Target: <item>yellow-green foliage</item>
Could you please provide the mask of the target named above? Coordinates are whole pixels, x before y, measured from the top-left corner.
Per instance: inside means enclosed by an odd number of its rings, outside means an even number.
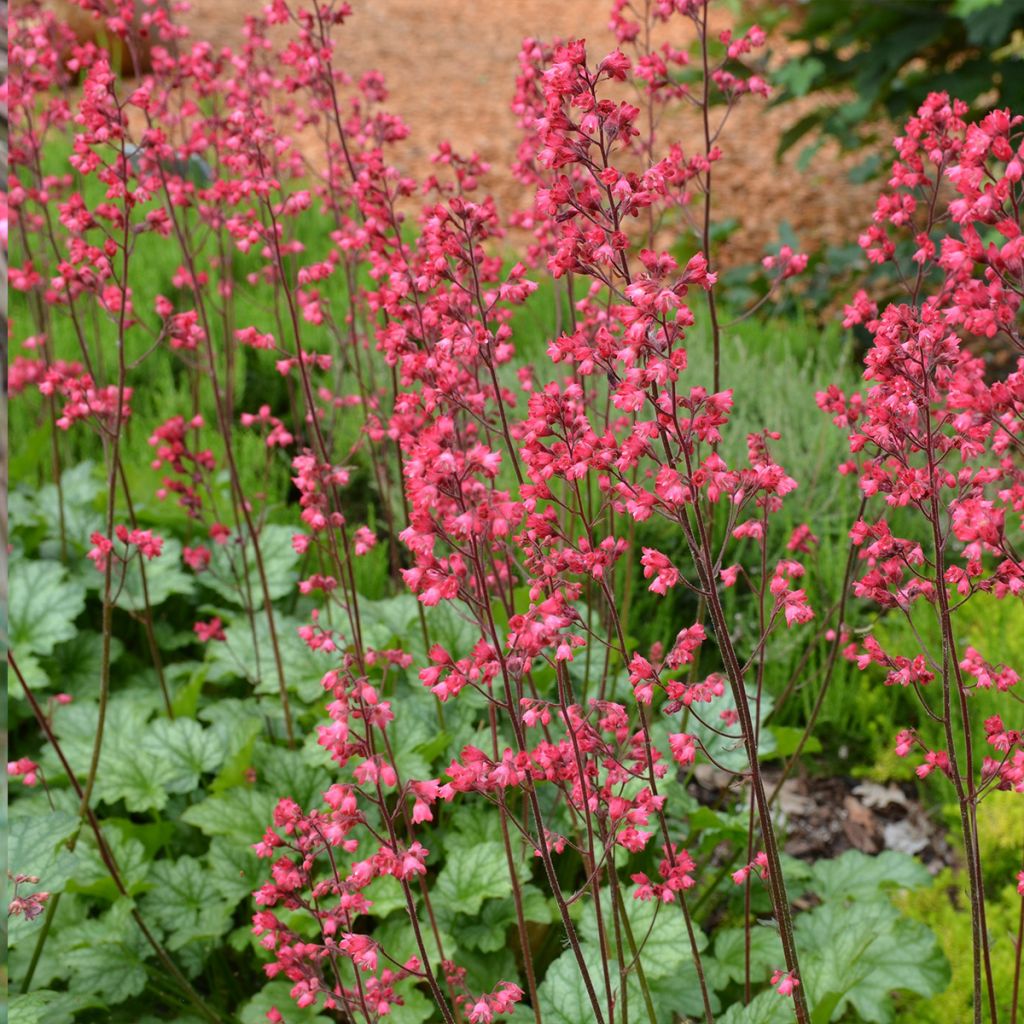
[[[1024,820],[1021,815],[1020,795],[1010,792],[995,791],[984,797],[979,808],[979,838],[982,862],[993,885],[998,886],[998,876],[1009,878],[1020,870],[1021,852],[1024,841]]]
[[[979,811],[979,839],[987,884],[986,909],[996,996],[1001,1019],[1009,1017],[1012,994],[1016,942],[1021,898],[1016,891],[1016,876],[1024,833],[1016,794],[996,792],[984,800]],[[945,992],[928,1000],[914,1000],[899,1019],[918,1024],[954,1024],[971,1019],[972,968],[970,908],[966,872],[947,870],[941,873],[932,887],[903,893],[897,898],[901,908],[910,916],[923,922],[937,934],[952,968],[952,980]]]
[[[855,696],[863,722],[862,729],[870,736],[875,755],[873,763],[853,770],[854,774],[880,781],[912,779],[920,758],[914,754],[904,760],[896,756],[892,744],[898,728],[915,726],[929,748],[945,748],[945,740],[941,726],[924,715],[911,691],[882,685],[883,671],[874,667],[861,674],[861,687]],[[978,594],[954,614],[954,630],[959,656],[972,646],[992,665],[1005,664],[1024,676],[1024,603],[1012,600],[999,600],[987,594]],[[941,649],[939,629],[932,607],[920,602],[914,617],[915,635],[901,615],[893,613],[882,617],[871,630],[888,653],[912,657],[921,651],[921,639],[933,655]],[[1001,714],[1009,728],[1015,727],[1012,711],[1017,705],[1011,696],[999,692],[974,689],[969,703],[976,758],[994,753],[983,742],[982,722],[993,714]],[[934,709],[941,710],[941,685],[938,679],[923,691]],[[945,785],[937,774],[931,785],[938,787]],[[1014,838],[1019,851],[1021,837]]]

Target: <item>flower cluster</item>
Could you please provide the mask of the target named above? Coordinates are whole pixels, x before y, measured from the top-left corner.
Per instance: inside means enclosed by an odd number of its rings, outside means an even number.
[[[29,298],[32,333],[11,366],[11,392],[36,391],[58,433],[85,422],[104,440],[109,486],[107,530],[93,532],[88,556],[106,576],[105,618],[118,597],[113,571],[161,557],[164,539],[138,524],[120,443],[132,421],[133,378],[152,352],[164,349],[189,398],[149,436],[156,492],[185,511],[184,565],[243,611],[205,609],[187,637],[219,654],[241,633],[277,676],[282,742],[302,746],[296,726],[315,731],[306,754],[332,766],[332,783],[311,806],[283,794],[254,850],[267,867],[253,922],[270,978],[286,979],[296,1003],[371,1024],[428,992],[445,1024],[482,1024],[540,1006],[526,902],[540,888],[597,1024],[612,1024],[640,954],[628,923],[637,910],[673,915],[686,932],[707,1021],[713,1005],[690,890],[733,877],[752,928],[751,885],[762,880],[785,964],[757,981],[792,999],[799,1024],[811,1020],[762,761],[767,669],[778,647],[829,641],[822,695],[839,655],[921,699],[945,742],[909,724],[896,737],[899,756],[918,755],[917,776],[949,778],[968,824],[989,790],[1024,791],[1024,739],[1012,711],[1020,676],[979,640],[967,647],[952,622],[963,605],[1024,595],[1018,532],[1024,507],[1024,360],[1000,377],[979,355],[981,339],[1022,347],[1024,120],[1002,111],[968,126],[961,104],[933,95],[898,140],[890,185],[860,241],[873,263],[900,261],[899,235],[911,237],[907,300],[881,310],[862,292],[844,314],[872,334],[863,394],[827,387],[817,402],[850,437],[843,475],[858,480],[864,509],[850,528],[850,598],[911,621],[923,649],[904,652],[848,625],[845,590],[830,612],[815,578],[819,538],[783,515],[797,489],[771,423],[740,431],[718,306],[719,268],[710,218],[714,166],[727,156],[719,141],[735,103],[767,95],[761,27],[711,33],[707,0],[613,1],[614,50],[595,56],[582,39],[523,42],[513,107],[523,133],[514,169],[534,201],[506,220],[482,187],[487,164],[442,142],[424,182],[403,174],[392,152],[408,136],[376,72],[353,80],[336,34],[352,12],[340,0],[272,0],[248,19],[237,51],[190,43],[163,7],[106,4],[106,30],[150,59],[153,73],[127,87],[99,46],[80,44],[34,4],[13,35],[15,133],[10,212],[32,244],[10,282]],[[511,897],[513,960],[524,977],[478,979],[452,950],[438,881],[440,828],[482,807]],[[297,522],[288,551],[301,568],[290,629],[321,667],[321,690],[293,717],[296,682],[265,538],[272,511],[248,479],[290,480]],[[750,835],[700,850],[686,783],[706,763],[725,773],[748,806]],[[175,249],[171,288],[137,307],[131,289],[145,242]],[[359,597],[357,573],[383,568],[417,615],[392,631],[382,606]],[[550,291],[556,316],[541,351],[525,359],[518,325]],[[703,115],[695,146],[661,140],[670,105],[693,104]],[[72,175],[43,176],[42,145],[49,130],[73,134]],[[762,263],[774,289],[807,268],[808,256],[785,245]],[[629,625],[640,601],[670,622],[656,643],[638,643]],[[452,746],[429,767],[407,738],[420,726]],[[52,315],[70,321],[78,352],[55,351]],[[510,226],[532,232],[520,261],[503,260]],[[38,763],[23,757],[7,767],[29,787],[42,780]],[[402,915],[403,942],[374,916],[381,903]],[[688,346],[707,343],[710,370],[693,372]],[[37,892],[11,911],[36,917],[48,896]],[[971,704],[1003,701],[978,730]],[[256,367],[260,390],[241,399],[237,383]],[[320,162],[307,160],[299,139],[321,140]],[[739,629],[731,607],[741,600],[756,613]],[[970,862],[973,899],[982,899],[980,864]],[[239,312],[242,288],[267,299]],[[66,100],[73,77],[81,83],[76,110]]]
[[[907,295],[880,311],[862,291],[845,310],[845,324],[863,324],[873,337],[866,361],[865,393],[847,396],[834,387],[818,395],[818,403],[849,436],[850,458],[840,469],[857,477],[868,510],[884,502],[877,519],[864,515],[849,533],[861,566],[853,593],[910,622],[920,647],[908,653],[889,650],[876,634],[847,646],[845,654],[861,668],[882,665],[886,684],[913,688],[927,719],[939,724],[943,742],[925,741],[916,727],[899,730],[895,749],[900,758],[915,754],[918,778],[945,777],[960,807],[974,920],[975,979],[989,971],[986,939],[978,922],[984,920],[984,876],[977,845],[979,804],[993,788],[1023,792],[1021,730],[1005,725],[1020,705],[1012,702],[1020,678],[1013,668],[989,663],[984,651],[965,643],[957,624],[967,605],[984,607],[1024,595],[1024,564],[1019,556],[1024,493],[1024,342],[1020,322],[1024,285],[1024,240],[1020,213],[1024,199],[1024,117],[999,109],[976,123],[966,122],[967,104],[934,92],[894,142],[896,155],[888,185],[860,242],[872,262],[896,264]],[[1000,374],[981,354],[996,343],[1007,348],[1016,361]],[[990,696],[1000,699],[1001,714],[982,714],[974,706]],[[909,237],[909,261],[900,254],[899,236]]]

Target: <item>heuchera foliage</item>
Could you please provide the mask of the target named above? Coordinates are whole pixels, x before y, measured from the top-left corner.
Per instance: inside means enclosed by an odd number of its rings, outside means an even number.
[[[103,50],[73,42],[53,19],[25,4],[12,37],[12,162],[35,173],[11,179],[10,205],[26,254],[10,284],[31,296],[36,323],[11,367],[11,391],[39,390],[59,430],[94,430],[107,452],[108,512],[88,554],[102,578],[105,636],[125,568],[165,558],[163,539],[136,524],[120,449],[139,372],[125,357],[127,332],[146,334],[214,396],[216,423],[188,409],[153,431],[153,479],[161,499],[178,502],[195,528],[181,557],[192,573],[209,573],[243,541],[252,547],[248,616],[267,630],[288,742],[297,741],[255,500],[242,487],[234,435],[249,431],[289,454],[299,510],[293,544],[305,568],[299,591],[318,600],[300,638],[330,659],[318,743],[335,763],[335,782],[311,808],[284,794],[255,850],[268,864],[252,926],[299,1005],[341,1010],[345,1019],[377,1021],[425,985],[445,1022],[541,1012],[523,893],[535,881],[550,895],[595,1021],[613,1024],[644,937],[630,933],[627,905],[648,900],[683,920],[707,1022],[714,1004],[687,895],[700,873],[670,791],[679,770],[715,758],[708,736],[741,749],[751,825],[744,864],[731,875],[743,887],[765,886],[783,958],[753,981],[774,986],[803,1024],[812,1019],[768,789],[759,759],[765,664],[778,637],[831,629],[822,694],[840,656],[886,667],[888,683],[913,688],[946,740],[924,748],[910,721],[897,737],[897,752],[948,778],[961,815],[970,884],[976,1014],[993,995],[976,820],[989,789],[1024,790],[1024,746],[1014,725],[1017,673],[957,643],[955,612],[978,594],[1020,599],[1024,572],[1013,538],[1022,510],[1024,366],[990,377],[974,342],[1000,335],[1021,349],[1023,120],[1005,110],[968,127],[958,102],[934,94],[897,140],[892,179],[861,242],[872,261],[895,260],[897,234],[914,236],[906,302],[881,311],[861,292],[845,313],[872,333],[862,394],[825,389],[818,402],[850,436],[851,456],[839,472],[858,478],[865,503],[852,529],[847,588],[816,609],[805,583],[814,523],[779,538],[778,511],[797,498],[800,468],[777,463],[772,423],[745,438],[745,459],[726,461],[733,397],[716,296],[711,203],[720,136],[734,105],[770,92],[753,59],[765,33],[712,31],[703,0],[614,1],[610,23],[618,48],[594,54],[583,40],[523,42],[513,107],[524,132],[513,169],[534,199],[505,222],[479,185],[487,165],[441,144],[435,174],[417,183],[390,154],[407,134],[375,73],[353,82],[344,70],[338,33],[351,11],[333,0],[302,7],[276,0],[245,22],[245,42],[235,53],[190,40],[162,5],[109,4],[107,30],[147,49],[153,72],[132,86],[117,79]],[[445,952],[431,879],[437,819],[466,804],[497,818],[512,893],[521,976],[481,993]],[[475,708],[473,739],[436,779],[403,776],[396,757],[394,678],[409,674],[434,696],[440,728],[452,702]],[[379,542],[422,607],[422,659],[403,647],[377,649],[363,623],[353,564]],[[627,592],[634,574],[656,595],[686,592],[695,611],[667,641],[641,651],[629,637]],[[851,597],[938,624],[940,647],[893,651],[844,625]],[[248,349],[271,351],[291,397],[290,417],[235,406],[231,365]],[[548,341],[546,365],[514,367],[514,315],[553,279],[562,329]],[[136,242],[153,233],[181,252],[174,295],[143,311],[132,302]],[[399,890],[416,952],[397,956],[362,921],[383,881]],[[41,175],[47,135],[74,124],[73,170],[104,184],[105,200],[90,207],[70,175]],[[355,458],[366,459],[386,517],[379,531],[351,518],[348,496]],[[728,588],[746,591],[758,616],[754,643],[741,649],[725,612]],[[56,359],[47,328],[57,309],[72,315],[82,359]],[[425,609],[451,606],[472,637],[458,650],[433,631]],[[232,290],[264,290],[272,313],[259,323],[235,323]],[[326,258],[309,263],[295,224],[313,209],[330,244]],[[972,722],[970,700],[979,687],[1006,695],[1006,714]],[[688,378],[689,334],[713,347],[710,379]],[[787,247],[764,263],[775,287],[807,264]],[[590,904],[600,957],[585,954],[574,903]],[[694,109],[686,143],[661,139],[674,108]],[[674,554],[637,542],[638,525],[657,521]],[[84,308],[103,317],[105,355],[99,360]],[[338,450],[339,422],[361,423],[355,450]],[[217,618],[194,623],[201,642],[224,642]],[[101,728],[81,797],[88,808],[102,742]],[[569,892],[561,865],[575,858],[586,882]],[[309,166],[298,134],[320,139],[321,164]],[[36,766],[23,758],[9,769],[30,786]],[[109,693],[110,641],[103,655],[101,702]],[[75,110],[63,91],[75,76],[83,92]]]

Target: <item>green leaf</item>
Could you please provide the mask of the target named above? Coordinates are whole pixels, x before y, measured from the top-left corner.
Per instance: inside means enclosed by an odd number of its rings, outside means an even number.
[[[401,964],[414,956],[423,959],[411,927],[407,910],[403,909],[393,914],[374,930],[374,937],[388,954]],[[440,966],[441,956],[432,926],[421,910],[419,917],[420,932],[428,955],[435,969]],[[457,942],[442,922],[438,929],[445,958],[462,959],[456,954]],[[436,906],[435,912],[441,922],[440,907]]]
[[[678,904],[662,905],[658,900],[640,901],[624,896],[625,908],[635,942],[648,978],[654,979],[675,974],[682,964],[691,960],[690,943],[684,919]],[[579,932],[584,941],[593,944],[595,950],[599,948],[599,937],[594,902],[588,900],[579,925]],[[611,924],[611,891],[602,890],[602,909],[607,923],[606,934],[611,952],[615,953],[614,930]],[[697,929],[698,948],[703,949],[707,944],[707,938]],[[628,959],[633,959],[628,945],[624,951]]]
[[[44,883],[43,888],[53,892],[60,891],[59,887],[71,876],[64,873],[69,863],[63,855],[67,852],[65,843],[78,829],[80,818],[75,814],[65,811],[53,811],[42,817],[13,814],[8,823],[7,869],[13,874],[26,874],[38,876]]]
[[[203,574],[202,582],[231,603],[252,610],[262,609],[265,601],[253,543],[250,537],[241,545],[236,538],[226,544],[214,546],[209,570]],[[272,524],[264,527],[259,533],[259,547],[270,599],[274,601],[293,593],[297,585],[295,567],[299,557],[291,542],[295,531],[291,526]]]
[[[950,968],[934,936],[925,925],[902,916],[885,898],[842,906],[839,902],[827,903],[797,918],[796,932],[799,949],[815,952],[806,958],[803,973],[812,1002],[829,1000],[839,995],[830,1019],[839,1020],[848,1008],[856,1012],[857,1020],[874,1024],[892,1024],[895,1020],[892,992],[899,990],[913,992],[926,997],[940,993],[949,984]]]
[[[777,84],[787,89],[795,97],[805,96],[810,91],[819,75],[825,71],[825,65],[821,60],[813,56],[790,60],[776,73]]]
[[[77,1012],[84,1009],[95,1007],[104,1007],[102,1001],[83,994],[42,989],[12,996],[9,1007],[9,1024],[71,1024]]]
[[[467,946],[478,949],[486,953],[495,952],[505,945],[508,929],[516,925],[515,901],[511,896],[500,900],[487,900],[479,914],[472,917],[460,914],[453,930],[458,935],[460,948]],[[538,888],[526,883],[521,888],[524,918],[528,921],[547,923],[554,919],[555,912]]]
[[[87,920],[72,932],[61,937],[62,953],[74,991],[92,994],[109,1004],[120,1003],[142,992],[148,979],[144,962],[150,951],[149,945],[131,916],[131,903],[123,899],[99,918]]]
[[[50,934],[55,939],[66,932],[72,930],[88,917],[91,900],[65,889],[56,905],[52,920]],[[40,989],[62,987],[66,981],[66,969],[60,954],[59,941],[48,941],[44,946],[33,976],[32,984]],[[16,988],[20,988],[33,954],[38,936],[33,934],[29,940],[14,945],[8,944],[7,970]]]
[[[793,1024],[794,1016],[791,1001],[779,996],[777,992],[773,989],[763,992],[753,998],[751,1002],[745,1006],[740,1003],[734,1003],[723,1016],[716,1018],[717,1024]]]
[[[212,795],[185,810],[181,816],[181,820],[198,828],[209,837],[224,836],[243,843],[257,842],[271,823],[278,797],[268,790],[243,787],[237,787]]]
[[[559,913],[553,899],[548,899],[541,890],[530,884],[521,885],[521,891],[523,906],[523,915],[527,921],[545,923],[559,920]]]
[[[432,777],[430,761],[423,755],[422,751],[431,747],[432,742],[438,739],[437,722],[431,723],[423,718],[405,714],[406,705],[402,705],[404,714],[396,717],[389,727],[393,749],[395,753],[396,769],[402,778],[421,780]]]
[[[46,690],[50,689],[52,681],[49,673],[38,658],[33,654],[18,656],[18,665],[26,684],[37,696]],[[15,696],[20,699],[24,699],[25,691],[19,680],[12,675],[9,680],[8,697]],[[0,642],[3,638],[0,631]]]
[[[857,900],[873,898],[884,888],[918,889],[930,885],[933,879],[926,868],[914,857],[894,851],[886,851],[876,856],[870,856],[856,850],[851,850],[834,859],[822,859],[812,866],[812,880],[809,886],[824,902],[846,899]]]
[[[477,846],[482,843],[502,843],[502,838],[499,818],[486,806],[478,804],[461,804],[446,823],[442,839],[442,844],[449,859],[460,849]]]
[[[221,898],[214,880],[200,862],[192,857],[184,856],[175,861],[159,860],[153,862],[149,879],[154,888],[143,898],[142,907],[146,920],[152,920],[168,934],[167,947],[175,951],[194,939],[215,939],[224,934],[230,926],[232,906]]]
[[[689,731],[699,738],[710,756],[727,769],[737,772],[746,770],[748,766],[744,745],[737,726],[716,731],[695,719],[687,727]],[[674,730],[672,724],[665,720],[661,720],[652,725],[652,733],[656,741],[654,745],[660,749],[668,749],[668,734]],[[765,758],[773,756],[776,748],[775,739],[770,728],[761,730],[760,755]],[[725,694],[716,701],[715,708],[724,714],[735,709],[735,703],[731,693],[728,689]],[[773,698],[765,692],[760,699],[760,718],[762,723],[773,707]],[[755,694],[753,688],[747,688],[751,717],[755,710]],[[698,753],[698,760],[704,755]],[[723,736],[722,732],[732,734]]]
[[[418,989],[406,984],[398,989],[396,993],[403,999],[403,1004],[392,1004],[391,1010],[386,1019],[388,1024],[420,1024],[435,1017],[437,1012],[434,1002]],[[508,1017],[502,1018],[508,1024]]]
[[[251,625],[247,616],[236,619],[225,627],[225,641],[207,645],[208,679],[212,682],[233,679],[246,680],[258,695],[268,695],[278,699],[280,690],[274,651],[266,614],[260,611]],[[276,636],[283,667],[287,690],[311,704],[323,699],[324,693],[321,684],[322,677],[333,665],[330,654],[312,651],[297,634],[298,621],[278,614],[275,618]]]
[[[248,899],[264,880],[265,874],[259,859],[249,844],[241,843],[236,839],[217,836],[211,842],[207,857],[206,871],[210,881],[218,896],[234,905],[244,899]]]
[[[704,1005],[696,970],[693,961],[688,961],[677,973],[649,980],[649,987],[658,1020],[693,1019],[704,1019]],[[630,1010],[630,1019],[633,1024],[650,1024],[643,1000],[643,996],[635,970],[628,977],[628,995]],[[722,1010],[720,1002],[709,984],[709,1002],[713,1015]]]
[[[703,1001],[685,920],[678,904],[661,904],[656,901],[639,901],[626,896],[625,909],[635,944],[659,1015],[668,1020],[675,1014],[702,1016]],[[586,957],[600,963],[600,941],[594,904],[588,901],[580,920],[578,928]],[[611,890],[602,890],[602,908],[607,923],[606,936],[609,952],[616,963],[612,973],[617,1002],[621,1000],[614,927],[611,921]],[[629,974],[627,990],[631,1018],[645,1022],[647,1018],[637,974],[635,970]],[[702,951],[709,945],[705,933],[694,927],[697,950]],[[624,955],[627,963],[633,962],[634,955],[623,930],[625,946]],[[717,1001],[712,995],[712,1009],[717,1010]]]
[[[59,507],[59,497],[63,498],[63,516],[66,542],[70,549],[82,555],[91,547],[90,536],[95,531],[103,529],[103,515],[96,501],[105,486],[98,473],[96,464],[90,461],[83,461],[65,471],[61,477],[61,493],[53,483],[44,485],[33,498],[32,503],[35,518],[46,526],[48,537],[59,542],[61,517]],[[20,519],[11,514],[12,524],[19,523]]]
[[[714,950],[714,960],[709,962],[709,968],[713,963],[716,975],[716,987],[720,988],[731,981],[741,983],[745,980],[746,938],[743,928],[719,930],[715,935]],[[767,979],[772,969],[785,962],[779,935],[773,928],[754,926],[751,931],[751,977],[754,982],[760,982]]]
[[[448,859],[434,886],[434,898],[440,907],[470,915],[476,915],[485,899],[505,897],[511,893],[511,884],[504,847],[501,843],[486,842],[473,846],[449,849]]]
[[[9,643],[17,654],[49,655],[57,644],[74,638],[77,632],[75,621],[84,609],[86,589],[82,583],[69,579],[66,569],[57,562],[18,559],[10,565],[8,587]]]
[[[854,184],[864,184],[878,177],[884,162],[879,154],[875,153],[870,155],[847,172],[847,180]]]
[[[458,965],[466,970],[466,985],[473,992],[490,992],[502,980],[517,981],[525,988],[522,984],[523,979],[518,976],[518,969],[513,949],[518,946],[517,942],[510,946],[496,952],[487,953],[460,947],[457,952]],[[506,1017],[502,1024],[510,1024]]]
[[[479,637],[479,629],[455,607],[454,602],[442,601],[437,605],[423,609],[428,626],[431,643],[439,643],[455,658],[468,654]]]
[[[829,1024],[842,997],[842,993],[834,992],[828,992],[816,998],[811,1014],[811,1024]]]
[[[173,764],[161,757],[152,760],[140,758],[138,748],[133,746],[124,734],[112,732],[112,737],[122,741],[105,743],[102,751],[96,786],[96,794],[103,802],[114,803],[122,799],[130,812],[142,812],[152,810],[160,810],[167,805],[169,787],[180,777]]]
[[[130,836],[120,827],[106,823],[103,829],[103,836],[116,861],[122,881],[129,894],[133,896],[147,887],[147,880],[152,862],[142,842]],[[113,901],[118,898],[119,893],[96,846],[95,839],[91,832],[84,832],[76,851],[77,860],[69,889],[78,892],[102,896]]]
[[[510,898],[506,900],[486,900],[480,913],[462,921],[461,914],[455,929],[459,936],[460,944],[489,953],[500,949],[506,944],[506,932],[515,922],[514,904]]]
[[[239,729],[232,737],[230,741],[225,741],[223,766],[208,788],[212,793],[246,784],[252,769],[256,740],[263,728],[263,724],[257,717],[240,719]]]
[[[8,821],[8,869],[12,875],[23,874],[39,878],[38,883],[20,883],[18,887],[19,897],[39,892],[49,892],[51,898],[63,891],[73,873],[76,856],[67,849],[66,842],[78,829],[80,820],[77,815],[63,811],[54,811],[42,817],[15,815]],[[20,915],[9,917],[8,945],[13,946],[40,927],[43,919],[41,915],[30,921]],[[13,897],[13,882],[8,882],[9,895]]]
[[[760,759],[765,760],[772,758],[786,758],[793,754],[796,750],[804,731],[802,728],[772,725],[769,730],[775,739],[776,749],[770,754],[762,754]],[[807,739],[802,748],[802,754],[807,755],[821,753],[822,745],[819,739],[812,735]]]
[[[819,111],[813,111],[801,118],[780,135],[776,151],[776,159],[780,158],[805,135],[820,125],[823,119],[823,114]]]
[[[71,639],[58,645],[47,660],[48,675],[61,690],[72,694],[93,697],[96,692],[101,671],[103,638],[99,633],[84,630],[77,632]],[[111,637],[110,659],[112,664],[122,655],[125,645],[116,637]]]
[[[192,718],[178,718],[174,720],[160,718],[149,724],[140,744],[141,749],[151,763],[159,762],[170,771],[171,777],[164,785],[170,793],[189,793],[198,787],[200,775],[215,772],[222,762],[224,750],[214,729],[205,729]]]
[[[803,175],[808,173],[815,158],[821,149],[824,143],[824,139],[819,136],[816,140],[801,149],[796,162],[796,169],[799,174]]]
[[[150,860],[156,858],[167,845],[174,839],[176,831],[176,822],[165,818],[144,823],[126,818],[111,817],[102,819],[103,828],[117,828],[124,838],[132,838],[142,843],[146,858]]]
[[[446,753],[453,738],[446,732],[435,729],[429,734],[429,738],[420,743],[414,748],[414,752],[424,759],[428,764]]]
[[[252,768],[255,739],[264,730],[265,722],[257,702],[228,698],[222,698],[198,712],[198,717],[212,725],[223,751],[223,767],[210,786],[212,792],[244,784],[247,771]]]
[[[267,1024],[267,1013],[275,1008],[279,1011],[285,1024],[332,1024],[331,1018],[318,1014],[315,1007],[299,1008],[290,994],[292,983],[285,981],[272,981],[261,989],[259,993],[242,1005],[239,1014],[240,1024]]]
[[[1004,0],[954,0],[952,10],[955,15],[965,20],[972,15],[977,13],[985,9],[1001,4]]]
[[[70,705],[57,708],[54,714],[54,729],[60,741],[66,758],[77,775],[83,776],[88,772],[98,727],[98,705],[95,701],[79,700]],[[104,733],[106,739],[104,749],[111,738],[140,736],[144,732],[147,721],[156,709],[159,698],[158,693],[133,690],[112,695],[107,709]],[[52,756],[52,765],[59,771],[59,762]],[[104,762],[105,753],[101,758],[101,769]]]
[[[406,908],[406,901],[400,882],[392,876],[383,876],[377,878],[362,890],[362,894],[374,904],[369,912],[372,917],[382,920],[389,916],[393,911]]]
[[[594,1008],[573,950],[566,950],[550,965],[538,990],[538,996],[543,1018],[546,1024],[585,1024],[595,1019]],[[605,989],[599,960],[588,963],[593,987],[604,1016],[606,1016]]]
[[[418,620],[417,600],[412,594],[404,593],[392,597],[375,601],[360,602],[360,614],[364,643],[379,649],[391,647],[397,641],[403,641],[416,635],[413,627]]]
[[[206,667],[200,663],[184,662],[175,665],[176,672],[176,679],[184,681],[175,692],[172,699],[172,709],[176,717],[195,718],[198,709],[199,699],[206,681]]]
[[[331,785],[331,776],[323,765],[311,765],[301,750],[293,750],[257,741],[254,754],[254,762],[260,783],[275,794],[291,797],[303,808],[309,809],[322,803],[322,793]],[[321,755],[326,760],[326,752]]]
[[[701,835],[702,842],[706,840],[713,845],[721,841],[723,837],[742,839],[747,834],[747,819],[742,815],[727,815],[704,806],[699,806],[687,815],[690,830]]]
[[[165,538],[160,556],[144,562],[146,590],[143,589],[143,573],[138,556],[131,558],[125,567],[123,584],[117,596],[117,606],[135,612],[145,611],[146,606],[145,596],[147,592],[150,607],[156,607],[173,595],[189,595],[194,589],[193,579],[182,567],[182,544],[174,538]]]

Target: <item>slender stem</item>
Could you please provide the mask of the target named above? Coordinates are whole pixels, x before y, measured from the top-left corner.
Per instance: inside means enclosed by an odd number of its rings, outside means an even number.
[[[175,717],[166,680],[159,646],[155,635],[145,559],[140,558],[138,562],[144,607],[141,615],[148,645],[161,692],[166,713],[171,720]],[[123,462],[119,462],[119,471],[123,491],[130,522],[135,529],[138,523]]]
[[[115,517],[118,479],[120,468],[120,445],[123,426],[127,369],[125,347],[128,301],[127,288],[130,253],[130,219],[129,210],[125,201],[123,233],[120,245],[122,269],[120,307],[118,318],[116,407],[112,434],[103,442],[109,450],[105,535],[108,545],[112,548],[115,540]],[[108,550],[104,568],[100,681],[97,725],[86,783],[82,792],[80,815],[85,816],[89,809],[100,761],[109,696],[114,595],[112,586],[114,558],[112,550]],[[121,170],[126,178],[128,163],[123,138],[120,149]]]
[[[760,768],[755,729],[752,719],[741,666],[733,644],[719,593],[706,558],[710,553],[706,535],[702,535],[702,542],[699,546],[687,521],[684,528],[707,599],[708,609],[722,655],[741,728],[768,866],[768,884],[783,946],[787,969],[799,978],[799,960],[796,946],[792,916],[784,880],[777,838]],[[810,1014],[804,985],[800,984],[793,992],[794,1006],[799,1024],[810,1024]],[[698,526],[703,532],[703,523],[698,515]]]
[[[806,743],[812,734],[823,706],[830,687],[842,642],[845,614],[856,558],[856,547],[851,544],[849,548],[834,629],[834,636],[829,648],[823,679],[810,715],[793,752],[787,760],[770,796],[769,803],[774,804],[785,781],[800,757]],[[857,516],[858,521],[862,517],[866,506],[866,499],[862,498]]]
[[[113,853],[107,842],[98,819],[85,798],[85,793],[66,758],[62,748],[34,694],[19,668],[13,651],[8,651],[8,661],[20,683],[38,724],[42,730],[60,762],[70,783],[86,809],[85,817],[93,833],[100,857],[120,895],[130,900],[130,894],[126,887]],[[147,942],[153,950],[165,969],[196,1009],[213,1024],[223,1024],[223,1018],[210,1008],[173,961],[167,952],[149,928],[137,907],[133,904],[131,914]]]
[[[1021,893],[1020,906],[1014,956],[1014,969],[1011,1002],[1011,1015],[1009,1024],[1018,1024],[1018,1016],[1020,1008],[1020,998],[1022,967],[1022,958],[1024,958],[1024,893]],[[1024,871],[1024,862],[1022,862],[1022,871]]]
[[[704,201],[701,245],[710,270],[712,269],[711,230],[712,166],[709,158],[713,145],[713,140],[710,122],[710,99],[711,79],[708,42],[708,9],[705,3],[702,14],[696,18],[701,50],[702,72],[702,99],[701,106],[706,168],[704,175]],[[709,288],[705,291],[710,321],[713,353],[713,392],[719,392],[721,385],[721,332],[718,319],[714,288]]]

